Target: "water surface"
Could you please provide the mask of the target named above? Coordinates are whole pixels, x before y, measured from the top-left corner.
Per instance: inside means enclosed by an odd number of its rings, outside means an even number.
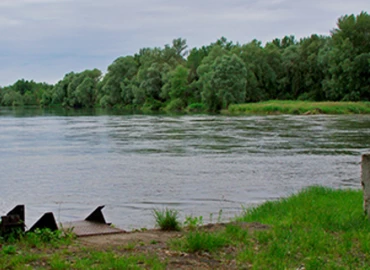
[[[53,211],[58,221],[82,219],[98,205],[106,205],[104,212],[109,221],[124,229],[129,229],[155,226],[151,209],[167,207],[179,210],[183,219],[187,215],[202,215],[207,222],[211,217],[216,222],[220,209],[225,220],[241,212],[242,208],[285,196],[311,185],[321,185],[337,188],[360,188],[360,168],[361,154],[370,151],[370,115],[322,116],[243,116],[238,117],[197,115],[174,116],[148,115],[106,115],[86,113],[59,113],[36,110],[16,111],[9,109],[0,109],[0,213],[4,214],[17,204],[26,204],[27,225],[31,226],[44,212]]]

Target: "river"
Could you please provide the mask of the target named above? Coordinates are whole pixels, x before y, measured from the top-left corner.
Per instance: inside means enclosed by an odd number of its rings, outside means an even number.
[[[0,113],[0,214],[5,214],[17,204],[26,204],[26,223],[29,227],[45,212],[52,211],[59,222],[83,219],[99,205],[105,205],[104,213],[107,219],[118,227],[128,230],[145,227],[150,228],[154,227],[153,209],[169,208],[178,210],[182,219],[189,215],[202,216],[205,221],[227,220],[242,212],[243,208],[254,206],[268,200],[272,200],[287,196],[311,185],[321,185],[336,188],[360,188],[360,170],[361,154],[370,152],[370,115],[312,116],[295,116],[285,115],[271,116],[157,115],[125,115],[97,113],[58,113],[40,110],[19,110],[1,108]]]

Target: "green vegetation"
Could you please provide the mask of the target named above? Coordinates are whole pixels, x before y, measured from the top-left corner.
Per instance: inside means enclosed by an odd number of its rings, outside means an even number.
[[[315,34],[297,41],[294,36],[286,36],[281,39],[277,38],[263,45],[256,39],[246,44],[235,44],[223,37],[209,45],[188,50],[185,39],[179,38],[163,48],[144,48],[132,56],[121,56],[110,65],[104,76],[100,70],[94,69],[78,73],[70,72],[54,85],[50,85],[21,80],[12,85],[0,88],[0,106],[11,106],[35,105],[42,106],[62,106],[68,108],[82,108],[101,107],[123,109],[131,111],[138,110],[145,112],[158,111],[217,112],[228,109],[231,104],[239,104],[272,100],[339,101],[370,101],[370,15],[364,12],[357,15],[346,15],[338,19],[336,29],[332,30],[330,36],[320,36]]]
[[[246,222],[258,222],[272,225],[272,229],[265,231],[257,231],[251,239],[252,246],[247,246],[238,255],[238,261],[253,265],[268,266],[274,269],[298,267],[303,264],[306,269],[364,269],[368,267],[370,260],[370,221],[363,215],[362,202],[362,195],[361,191],[345,190],[332,190],[320,187],[312,187],[286,199],[275,202],[268,202],[255,209],[249,210],[240,220]]]
[[[153,214],[155,218],[156,224],[161,230],[168,231],[179,231],[181,227],[178,215],[178,211],[166,208],[162,210],[156,209],[153,210]]]
[[[362,200],[362,192],[351,190],[334,190],[322,187],[312,187],[288,198],[266,203],[256,208],[247,210],[237,221],[226,225],[225,229],[213,232],[208,232],[201,229],[194,232],[190,232],[181,239],[174,240],[172,244],[173,248],[188,252],[206,251],[212,253],[214,257],[220,260],[236,259],[238,266],[247,266],[251,269],[309,269],[367,269],[370,262],[370,221],[363,215]],[[268,224],[268,227],[260,224]]]
[[[318,102],[296,101],[266,101],[264,102],[234,105],[230,105],[227,112],[233,114],[370,114],[370,102]]]
[[[230,242],[225,233],[219,233],[221,232],[214,233],[200,231],[190,232],[186,235],[184,239],[171,242],[175,249],[179,249],[183,251],[190,252],[196,252],[201,251],[212,252],[217,250],[227,245],[231,243]]]
[[[186,226],[188,230],[193,231],[197,229],[198,227],[203,225],[203,218],[202,216],[198,217],[188,216],[185,218],[184,225],[185,226]]]
[[[10,238],[6,240],[0,240],[0,269],[141,269],[145,268],[156,269],[164,269],[164,264],[160,262],[156,256],[145,256],[144,254],[134,255],[127,254],[123,255],[119,255],[117,250],[107,250],[97,251],[93,248],[89,249],[79,246],[78,242],[73,238],[72,234],[66,234],[60,231],[52,232],[47,229],[43,230],[38,230],[34,233],[28,233],[20,238]],[[120,251],[134,250],[135,245],[129,244],[130,245],[120,247]]]
[[[185,229],[172,237],[165,248],[159,237],[144,244],[139,236],[139,242],[130,242],[117,246],[103,246],[87,247],[70,237],[59,232],[41,231],[24,236],[20,240],[10,239],[0,242],[0,269],[165,269],[170,268],[193,269],[205,268],[224,269],[321,269],[367,269],[370,264],[370,220],[364,216],[362,205],[363,195],[360,190],[337,190],[321,187],[310,187],[290,197],[265,203],[253,209],[248,209],[233,222],[226,224],[218,224],[201,226],[202,218],[187,217],[187,223],[195,226],[190,230]],[[158,211],[162,215],[177,212],[168,210]]]

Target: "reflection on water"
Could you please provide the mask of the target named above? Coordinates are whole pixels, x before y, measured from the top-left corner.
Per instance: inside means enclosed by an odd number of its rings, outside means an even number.
[[[370,116],[253,116],[237,117],[200,115],[188,116],[164,116],[103,114],[104,112],[79,112],[77,116],[71,113],[36,110],[25,110],[18,112],[11,109],[0,109],[0,178],[1,182],[0,197],[0,210],[3,215],[17,203],[26,203],[27,225],[31,225],[44,212],[53,211],[59,221],[82,219],[98,205],[106,205],[105,213],[108,220],[125,229],[154,226],[151,209],[165,207],[174,208],[184,215],[201,215],[207,220],[212,212],[215,217],[221,208],[225,219],[240,212],[243,207],[288,195],[310,185],[318,184],[338,188],[360,188],[360,164],[361,154],[370,150]]]

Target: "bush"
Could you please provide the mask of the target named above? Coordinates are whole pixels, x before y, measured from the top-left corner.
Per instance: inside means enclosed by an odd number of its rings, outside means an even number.
[[[188,105],[187,110],[189,112],[202,112],[206,110],[204,109],[206,109],[204,104],[202,103],[190,103],[192,104]]]
[[[180,99],[179,98],[172,100],[166,107],[166,111],[173,112],[177,112],[182,111],[184,107],[184,102]]]

